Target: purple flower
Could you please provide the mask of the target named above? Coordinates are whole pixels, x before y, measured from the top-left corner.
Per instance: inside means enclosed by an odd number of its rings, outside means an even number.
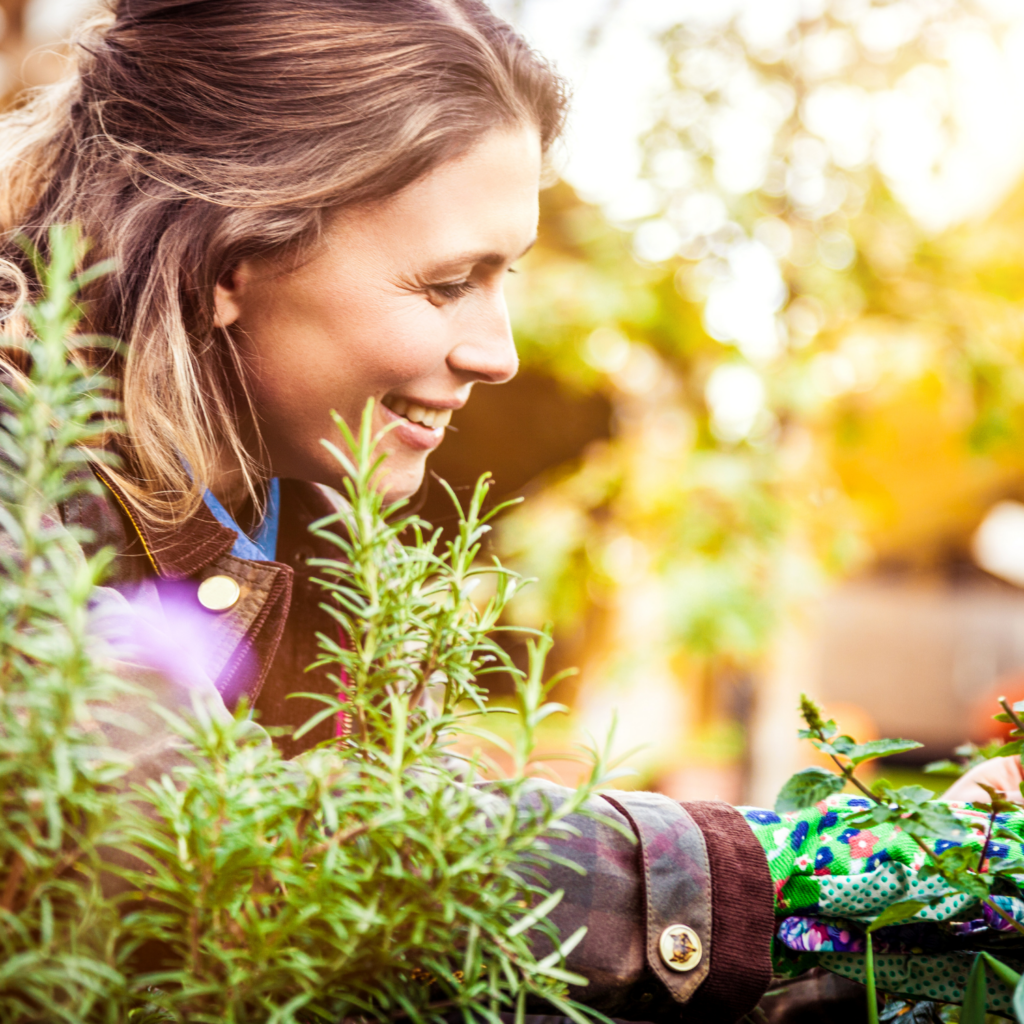
[[[755,809],[747,812],[745,816],[748,820],[762,825],[777,824],[781,822],[780,816],[772,811]]]
[[[253,655],[247,647],[239,651],[234,644],[225,645],[226,634],[215,613],[209,612],[198,603],[195,584],[162,582],[155,588],[148,588],[132,599],[103,601],[93,612],[92,633],[105,644],[105,653],[113,659],[137,665],[158,673],[173,684],[192,689],[206,689],[233,663],[232,679],[243,681],[248,677]],[[222,696],[233,703],[242,690],[236,683],[231,694],[220,691]]]

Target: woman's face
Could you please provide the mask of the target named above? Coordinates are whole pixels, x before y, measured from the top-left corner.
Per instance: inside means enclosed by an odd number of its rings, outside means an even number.
[[[538,132],[533,127],[491,132],[463,157],[443,165],[385,203],[343,212],[332,223],[314,255],[293,271],[255,261],[244,262],[216,289],[217,322],[234,330],[251,373],[250,388],[274,474],[339,486],[344,473],[320,441],[323,437],[341,443],[329,412],[334,409],[356,430],[368,398],[375,399],[374,430],[396,423],[386,436],[385,491],[392,500],[412,494],[421,484],[427,455],[441,443],[451,411],[464,405],[475,383],[502,383],[514,376],[518,365],[502,289],[507,271],[531,244],[536,235],[541,154]]]

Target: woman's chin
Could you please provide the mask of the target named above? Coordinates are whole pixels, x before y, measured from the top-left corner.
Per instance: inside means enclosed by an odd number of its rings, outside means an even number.
[[[376,489],[382,494],[389,505],[412,496],[421,488],[425,472],[427,452],[406,453],[384,450],[385,459],[377,474]],[[332,488],[344,494],[346,474],[341,464],[332,458],[326,460],[321,457],[315,467],[308,467],[304,473],[277,472],[279,476],[301,475],[306,479]]]
[[[379,471],[377,488],[383,495],[388,505],[412,497],[420,488],[424,479],[426,455],[415,459],[388,457]]]

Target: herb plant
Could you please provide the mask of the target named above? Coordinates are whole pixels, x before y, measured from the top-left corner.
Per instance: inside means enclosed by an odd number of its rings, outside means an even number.
[[[377,484],[382,469],[367,414],[357,437],[338,419],[342,437],[332,449],[348,471],[346,502],[315,528],[338,546],[338,558],[318,563],[326,603],[340,630],[321,637],[321,663],[334,667],[339,691],[310,722],[344,713],[349,732],[292,761],[284,761],[243,705],[228,715],[197,688],[174,710],[158,709],[167,729],[182,741],[182,763],[159,778],[129,779],[132,762],[106,738],[140,726],[116,711],[119,696],[140,691],[107,671],[109,652],[89,638],[109,552],[83,556],[84,536],[62,524],[57,506],[96,485],[88,466],[113,411],[107,383],[74,353],[95,343],[79,335],[76,295],[91,275],[73,275],[87,250],[73,230],[51,233],[49,266],[39,266],[44,295],[26,310],[27,329],[18,343],[28,374],[2,384],[0,556],[0,1022],[300,1022],[348,1019],[438,1021],[446,1014],[496,1022],[500,1009],[521,1015],[534,998],[579,1022],[585,1011],[566,996],[568,983],[586,983],[566,970],[563,959],[583,934],[560,937],[547,917],[562,896],[545,885],[544,867],[561,862],[558,845],[606,772],[604,757],[595,753],[588,783],[556,795],[536,779],[532,751],[535,727],[560,707],[547,702],[543,672],[548,636],[533,639],[527,672],[517,670],[493,638],[502,609],[523,581],[498,564],[479,564],[487,480],[480,481],[451,543],[400,505],[386,507]],[[509,749],[514,766],[511,779],[482,781],[478,763],[456,756],[451,740],[486,704],[480,678],[497,668],[515,677],[519,730]],[[494,578],[493,597],[474,605],[472,586],[487,574]]]

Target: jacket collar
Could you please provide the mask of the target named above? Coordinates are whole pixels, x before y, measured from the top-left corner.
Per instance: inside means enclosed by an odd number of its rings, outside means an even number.
[[[153,569],[160,578],[177,581],[191,577],[220,557],[230,552],[236,540],[235,532],[218,521],[203,502],[193,514],[178,524],[164,526],[151,524],[138,515],[122,489],[106,473],[101,465],[92,462],[93,472],[110,492],[130,522]],[[309,524],[336,511],[336,506],[329,490],[318,485],[297,480],[281,480],[282,524],[278,542],[279,558],[282,547],[286,549],[282,560],[288,565],[294,561],[289,552],[304,560],[304,553],[335,557],[337,552],[333,547],[307,533]]]
[[[229,552],[234,544],[237,535],[229,528],[219,523],[203,502],[192,515],[180,523],[171,525],[153,524],[139,516],[123,491],[98,464],[92,463],[94,473],[111,493],[133,526],[151,565],[159,577],[169,580],[183,580],[193,575],[219,557]]]

